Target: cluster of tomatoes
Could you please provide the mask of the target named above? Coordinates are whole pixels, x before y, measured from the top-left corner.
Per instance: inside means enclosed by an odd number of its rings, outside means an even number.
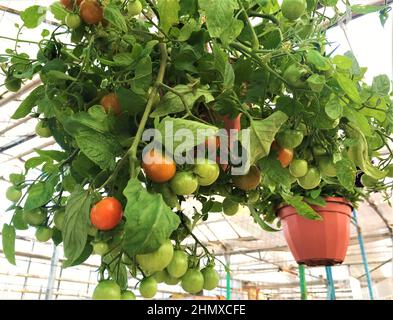
[[[195,257],[189,255],[180,248],[174,248],[171,241],[169,239],[161,245],[159,249],[152,253],[137,255],[134,260],[123,253],[122,262],[130,269],[137,265],[143,275],[143,279],[139,282],[139,292],[142,297],[148,299],[153,298],[157,292],[157,287],[159,283],[164,283],[168,285],[175,285],[180,284],[184,291],[191,294],[200,293],[203,289],[208,290],[214,290],[219,285],[219,274],[214,269],[214,264],[208,263],[201,271],[198,266],[199,263]],[[122,292],[118,284],[112,280],[105,280],[99,282],[93,293],[93,300],[135,300],[135,295],[130,291]]]
[[[82,22],[88,25],[96,25],[100,23],[104,22],[104,10],[102,5],[96,0],[60,0],[61,4],[67,9],[71,11],[65,18],[65,22],[70,29],[76,29],[81,26]],[[142,3],[138,0],[128,2],[127,11],[130,16],[135,16],[141,13],[142,9]]]

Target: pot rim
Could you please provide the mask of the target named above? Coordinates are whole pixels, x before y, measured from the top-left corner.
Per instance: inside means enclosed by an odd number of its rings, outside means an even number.
[[[328,203],[338,203],[342,204],[347,205],[353,210],[354,207],[353,206],[351,202],[347,200],[343,197],[324,197],[325,201]],[[292,207],[292,206],[288,204],[282,203],[275,208],[277,218],[279,215],[278,211],[279,211],[283,208],[288,207]],[[311,205],[313,207],[319,207],[321,206]]]

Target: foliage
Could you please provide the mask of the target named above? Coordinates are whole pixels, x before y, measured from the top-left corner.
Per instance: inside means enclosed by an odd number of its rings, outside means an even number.
[[[56,211],[65,209],[64,229],[54,228],[53,239],[56,244],[63,242],[67,267],[82,263],[91,255],[93,243],[108,243],[109,252],[103,254],[99,278],[111,277],[124,290],[127,286],[127,271],[134,277],[146,276],[136,263],[136,255],[156,252],[167,239],[174,239],[175,248],[187,251],[189,271],[198,274],[201,261],[206,258],[208,267],[213,265],[214,257],[191,231],[198,221],[208,219],[209,212],[221,211],[220,195],[233,203],[248,206],[254,221],[266,231],[276,231],[280,226],[275,214],[276,207],[282,203],[289,203],[308,219],[320,219],[311,205],[324,205],[326,196],[345,197],[355,205],[370,192],[381,191],[390,193],[392,184],[384,178],[391,177],[393,156],[389,145],[393,128],[391,82],[385,74],[375,77],[371,85],[364,82],[365,68],[360,67],[353,53],[337,55],[330,51],[326,31],[347,15],[336,7],[341,2],[349,6],[348,1],[308,1],[306,10],[301,3],[289,20],[284,16],[277,0],[142,0],[84,0],[95,3],[98,16],[87,19],[76,2],[65,8],[58,2],[49,7],[60,25],[51,33],[44,30],[35,56],[22,52],[19,44],[28,40],[23,38],[23,28],[36,28],[45,18],[47,8],[32,6],[21,13],[22,22],[14,46],[0,55],[2,70],[8,80],[17,79],[25,83],[36,75],[43,81],[22,102],[11,118],[20,119],[28,115],[40,119],[40,126],[47,129],[64,151],[37,151],[37,155],[25,162],[25,173],[10,177],[11,183],[25,194],[9,210],[19,214],[35,212],[37,221],[45,220],[36,227],[49,226]],[[142,137],[145,130],[154,128],[161,134],[165,148],[181,148],[186,153],[196,151],[207,139],[203,136],[187,142],[174,140],[176,130],[187,129],[195,136],[200,129],[210,129],[211,136],[219,135],[220,128],[239,130],[239,141],[249,162],[261,170],[261,181],[256,190],[242,190],[233,184],[230,169],[236,167],[235,158],[230,156],[229,164],[218,161],[222,169],[218,178],[209,185],[201,184],[192,195],[203,204],[202,213],[195,212],[192,221],[179,209],[187,197],[175,194],[168,183],[159,185],[150,180],[141,169],[142,152],[147,143]],[[125,209],[122,221],[112,230],[96,230],[90,223],[89,214],[92,206],[107,196],[117,198]],[[13,218],[3,229],[3,248],[8,261],[14,263],[15,230]],[[294,159],[305,160],[313,174],[295,178],[287,167]],[[351,6],[354,13],[380,12],[382,24],[386,20],[389,6]],[[177,164],[178,180],[183,176],[199,177],[191,164]],[[376,182],[365,189],[359,181],[363,173]],[[42,172],[34,182],[24,178],[33,168]],[[80,14],[83,24],[67,23],[69,14]],[[327,18],[323,12],[324,6],[335,7],[335,16]],[[181,245],[186,236],[194,237],[195,246]],[[111,106],[103,102],[109,94],[112,98]],[[172,123],[174,131],[167,131],[166,123]],[[229,150],[214,149],[215,156]]]

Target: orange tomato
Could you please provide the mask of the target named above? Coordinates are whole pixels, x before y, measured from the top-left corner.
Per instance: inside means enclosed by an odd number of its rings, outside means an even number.
[[[142,167],[147,177],[154,182],[159,183],[163,183],[168,181],[172,179],[176,172],[176,165],[174,161],[165,155],[160,152],[156,150],[152,149],[147,153],[144,156],[142,160]]]
[[[103,9],[99,3],[95,0],[83,0],[80,5],[80,16],[81,18],[86,24],[91,25],[97,24],[103,20]]]
[[[104,108],[107,113],[109,113],[110,108],[116,116],[117,115],[121,113],[121,108],[120,103],[116,94],[115,93],[111,93],[106,95],[101,99],[100,103]]]
[[[289,149],[283,148],[278,151],[277,159],[280,161],[282,167],[284,168],[288,167],[291,162],[292,162],[294,155],[294,153],[292,149]]]
[[[122,218],[123,213],[123,209],[121,203],[115,198],[111,197],[107,197],[95,204],[91,210],[90,215],[91,224],[99,230],[110,230],[114,228],[118,225]]]
[[[63,6],[64,7],[70,10],[74,9],[73,8],[73,0],[60,0],[60,2]]]
[[[254,189],[260,184],[261,180],[261,173],[258,167],[254,166],[252,166],[249,171],[246,175],[238,176],[233,176],[232,179],[234,185],[240,189],[244,190],[245,191],[249,191]]]

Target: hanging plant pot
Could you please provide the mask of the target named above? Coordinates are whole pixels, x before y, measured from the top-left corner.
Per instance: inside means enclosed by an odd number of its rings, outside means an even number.
[[[352,207],[350,203],[343,198],[333,197],[325,198],[326,203],[326,207],[311,206],[324,220],[311,220],[300,216],[294,208],[287,205],[279,207],[277,211],[277,215],[281,220],[285,238],[292,253],[298,264],[304,264],[310,266],[331,266],[336,264],[340,264],[344,261],[349,243],[350,233],[350,222]]]

